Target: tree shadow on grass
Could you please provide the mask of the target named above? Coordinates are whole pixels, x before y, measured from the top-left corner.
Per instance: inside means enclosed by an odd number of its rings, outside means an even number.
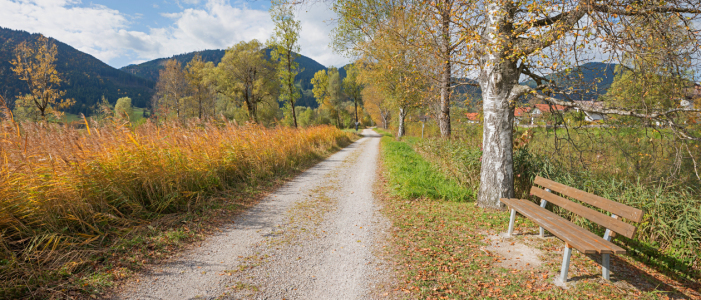
[[[699,291],[701,287],[699,283],[686,279],[678,277],[672,277],[671,279],[680,285],[674,286],[641,269],[625,260],[615,255],[611,255],[611,283],[618,286],[630,286],[641,292],[650,292],[657,291],[664,292],[669,297],[673,299],[688,299],[693,296],[680,291],[679,287],[683,287],[687,291]],[[597,274],[586,274],[574,277],[569,280],[574,281],[599,278],[603,283],[603,279],[600,272]],[[601,265],[601,256],[597,254],[587,254],[588,257]],[[696,294],[694,297],[700,295]]]

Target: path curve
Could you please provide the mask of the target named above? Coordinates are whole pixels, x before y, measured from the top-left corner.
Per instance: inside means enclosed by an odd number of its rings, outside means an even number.
[[[362,133],[364,137],[296,177],[234,220],[232,224],[219,228],[223,231],[208,238],[198,247],[190,250],[151,271],[126,284],[112,299],[364,299],[378,298],[372,293],[389,278],[389,268],[375,254],[381,250],[390,224],[379,212],[379,205],[372,194],[377,170],[380,136],[367,128]]]

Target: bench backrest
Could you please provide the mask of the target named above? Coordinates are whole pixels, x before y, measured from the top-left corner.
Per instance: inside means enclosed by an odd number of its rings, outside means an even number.
[[[533,183],[542,187],[599,208],[626,219],[636,222],[642,221],[643,211],[605,198],[570,187],[538,176]],[[588,219],[593,222],[629,238],[635,234],[636,227],[632,225],[611,217],[607,215],[554,194],[537,187],[533,185],[530,194],[536,196]]]

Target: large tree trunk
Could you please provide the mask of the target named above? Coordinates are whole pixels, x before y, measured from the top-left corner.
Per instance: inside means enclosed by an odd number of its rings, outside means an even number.
[[[490,4],[488,26],[486,37],[491,40],[479,62],[482,68],[479,79],[482,90],[484,122],[483,127],[483,151],[481,162],[480,186],[477,202],[479,207],[500,209],[505,206],[498,200],[502,198],[514,198],[513,152],[512,134],[513,124],[513,107],[509,102],[511,90],[518,82],[519,75],[517,64],[507,58],[508,53],[502,51],[505,41],[501,41],[499,31],[511,30],[511,26],[506,21],[510,13],[507,8],[501,7],[497,4]]]
[[[451,68],[451,64],[450,59],[451,55],[450,42],[450,7],[446,4],[442,13],[442,23],[441,28],[442,32],[441,47],[441,54],[443,58],[443,67],[440,82],[440,102],[439,125],[442,137],[449,137],[451,133],[450,106],[450,100]]]
[[[199,119],[202,120],[203,114],[203,100],[201,96],[202,95],[198,95],[199,111]],[[199,91],[198,92],[199,94]]]
[[[297,120],[296,115],[295,106],[295,102],[292,100],[290,100],[292,109],[293,117],[294,128],[298,128]]]
[[[247,108],[249,115],[249,119],[253,121],[253,122],[257,124],[258,123],[257,116],[257,107],[254,96],[249,94],[248,92],[247,92],[244,97],[244,98]]]
[[[400,138],[405,135],[405,117],[407,113],[407,110],[404,108],[399,108],[399,122],[398,129],[397,138]]]
[[[357,99],[354,99],[355,113],[355,123],[358,123],[358,106]]]

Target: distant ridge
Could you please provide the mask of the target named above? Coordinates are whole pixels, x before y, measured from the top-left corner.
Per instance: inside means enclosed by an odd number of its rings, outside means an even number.
[[[91,108],[105,95],[111,103],[115,103],[118,98],[127,96],[131,98],[134,106],[141,107],[148,107],[153,93],[155,82],[123,72],[108,65],[94,57],[52,38],[50,40],[57,45],[57,55],[56,68],[64,81],[59,88],[66,91],[65,98],[74,98],[76,102],[67,112],[75,114],[83,113],[88,115],[92,112]],[[39,34],[31,34],[25,31],[15,30],[0,27],[0,93],[9,98],[13,98],[29,91],[26,84],[17,77],[12,71],[11,61],[15,47],[23,41],[33,42],[38,38]]]
[[[202,57],[204,61],[213,62],[215,65],[219,63],[224,55],[225,50],[202,50],[204,51],[199,51],[176,55],[166,58],[160,58],[138,64],[133,64],[122,67],[120,70],[127,73],[146,79],[157,82],[159,76],[159,72],[163,67],[166,61],[171,59],[175,59],[181,63],[183,67],[194,58],[195,54],[199,53]]]
[[[615,77],[615,71],[617,64],[598,62],[590,62],[574,68],[569,73],[564,71],[545,76],[546,78],[551,79],[558,83],[559,87],[564,90],[569,90],[574,93],[567,96],[572,100],[595,100],[601,95],[605,94],[613,82]],[[521,83],[535,88],[536,84],[532,79]],[[562,94],[556,94],[552,97],[559,99],[566,99]]]

